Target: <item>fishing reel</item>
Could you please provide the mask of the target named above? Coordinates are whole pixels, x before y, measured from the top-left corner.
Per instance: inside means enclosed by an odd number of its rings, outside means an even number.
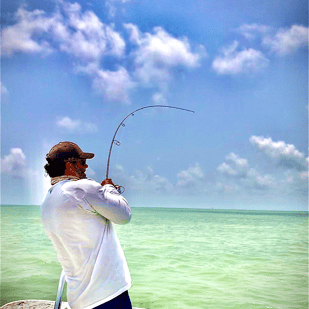
[[[117,185],[113,183],[111,179],[107,178],[103,181],[102,181],[101,185],[103,186],[107,184],[114,186],[115,188],[118,192],[119,193],[121,194],[124,193],[125,189],[123,186]]]
[[[123,186],[118,185],[114,185],[114,186],[119,193],[122,194],[124,193],[125,189]]]

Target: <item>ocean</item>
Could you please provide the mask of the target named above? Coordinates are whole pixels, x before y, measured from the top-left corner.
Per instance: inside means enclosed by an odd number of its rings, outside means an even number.
[[[308,212],[249,211],[155,208],[132,208],[132,220],[129,224],[121,226],[115,225],[116,232],[124,250],[132,278],[132,286],[129,292],[133,306],[150,309],[223,308],[247,309],[256,308],[308,308]],[[55,300],[61,268],[51,243],[44,231],[40,217],[40,206],[1,206],[1,305],[15,300],[34,299]],[[66,301],[65,294],[62,301]]]

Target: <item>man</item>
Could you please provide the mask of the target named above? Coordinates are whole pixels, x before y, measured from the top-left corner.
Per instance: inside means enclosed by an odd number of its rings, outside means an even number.
[[[93,153],[85,153],[75,144],[71,142],[61,142],[53,147],[46,156],[47,163],[44,168],[51,178],[52,186],[47,193],[41,207],[41,216],[45,232],[51,240],[57,252],[57,256],[65,273],[67,285],[67,297],[69,305],[72,309],[111,308],[133,308],[127,291],[131,285],[131,280],[125,257],[119,241],[113,229],[112,222],[118,224],[127,224],[131,218],[131,211],[127,202],[118,192],[110,179],[105,179],[101,185],[93,180],[86,178],[85,172],[88,166],[85,161],[94,157]]]

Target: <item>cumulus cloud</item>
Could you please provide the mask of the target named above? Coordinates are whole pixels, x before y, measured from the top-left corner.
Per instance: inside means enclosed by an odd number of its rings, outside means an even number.
[[[124,67],[120,67],[117,71],[111,71],[97,70],[94,76],[94,83],[93,85],[96,90],[104,94],[106,98],[110,101],[115,102],[121,102],[126,104],[130,103],[129,95],[129,91],[135,87],[135,83],[133,82],[131,77],[128,72]]]
[[[99,61],[104,54],[116,56],[120,56],[124,54],[125,43],[121,36],[110,27],[102,23],[96,15],[90,11],[82,12],[81,7],[77,2],[73,4],[65,2],[59,2],[62,4],[63,14],[58,11],[48,16],[44,11],[38,10],[31,12],[27,11],[24,7],[19,8],[15,16],[17,23],[2,30],[2,55],[9,56],[16,52],[33,53],[48,54],[58,49],[79,59],[83,61]]]
[[[130,96],[129,98],[130,91],[134,89],[138,85],[133,79],[128,71],[120,65],[116,71],[105,70],[101,68],[95,63],[89,63],[86,65],[80,65],[76,66],[76,71],[83,73],[87,75],[92,78],[93,82],[93,88],[98,94],[102,94],[108,101],[117,103],[126,104],[130,104]]]
[[[216,188],[221,192],[232,194],[236,193],[239,194],[252,191],[252,189],[263,191],[267,190],[269,195],[281,197],[291,194],[301,199],[308,195],[308,160],[303,153],[299,152],[294,145],[287,144],[283,141],[275,142],[270,138],[265,138],[262,136],[252,136],[249,141],[260,151],[272,159],[275,164],[274,169],[272,174],[263,174],[258,171],[258,167],[251,168],[247,160],[232,152],[226,156],[225,161],[217,167],[218,177],[216,184]],[[284,169],[277,169],[278,165],[284,167]]]
[[[233,169],[230,165],[225,162],[224,162],[218,166],[217,170],[221,173],[233,176],[236,176],[237,175],[237,171]]]
[[[7,174],[8,174],[14,177],[19,178],[25,177],[27,175],[26,158],[21,148],[11,148],[10,153],[9,155],[3,156],[5,157],[1,159],[1,172]]]
[[[274,177],[268,174],[264,175],[262,175],[253,168],[250,168],[250,169],[246,175],[245,182],[244,180],[244,185],[247,186],[262,190],[267,189],[269,189],[274,187],[277,185],[276,181]]]
[[[9,56],[16,52],[33,53],[50,54],[53,50],[51,45],[46,39],[42,38],[38,39],[38,36],[49,31],[51,27],[56,21],[55,16],[51,17],[47,17],[44,11],[39,10],[35,10],[32,12],[28,12],[24,7],[20,7],[15,14],[15,18],[17,21],[16,25],[8,26],[2,30],[2,43],[1,50],[3,56]]]
[[[94,133],[98,131],[98,129],[96,125],[92,123],[88,123],[80,120],[74,120],[69,117],[65,116],[67,117],[60,117],[56,122],[56,124],[59,128],[64,129],[70,132],[89,133]]]
[[[129,104],[130,91],[135,88],[141,86],[153,87],[162,96],[154,95],[154,102],[165,101],[168,83],[173,77],[173,69],[177,67],[190,68],[196,68],[200,65],[200,61],[205,54],[204,48],[200,45],[194,52],[187,38],[175,38],[160,27],[155,27],[152,33],[142,33],[136,25],[130,24],[123,25],[129,33],[129,47],[130,54],[126,53],[126,43],[120,32],[115,31],[115,25],[103,23],[93,11],[89,10],[83,11],[80,4],[63,1],[58,2],[57,10],[52,13],[47,13],[41,10],[27,11],[25,6],[20,7],[15,15],[15,24],[2,28],[2,56],[11,56],[17,52],[37,54],[45,56],[54,52],[61,52],[69,56],[74,68],[74,72],[86,74],[92,80],[94,89],[108,101]],[[108,63],[113,63],[115,67],[104,67],[107,59],[113,59]],[[127,0],[111,1],[106,2],[113,6],[117,1],[123,3]]]
[[[280,55],[284,55],[292,53],[302,47],[308,46],[308,28],[301,25],[294,25],[287,29],[282,29],[282,28],[277,31],[275,35],[271,36],[272,35],[267,35],[263,40],[263,44],[268,47],[274,52]]]
[[[181,188],[191,188],[198,187],[201,182],[203,182],[204,177],[204,173],[202,170],[201,166],[197,163],[194,164],[196,165],[191,166],[186,170],[180,171],[177,175],[177,186]]]
[[[92,80],[94,89],[108,101],[128,104],[130,101],[129,96],[132,89],[141,86],[153,87],[162,96],[154,95],[154,102],[165,101],[168,84],[174,74],[173,69],[177,67],[190,68],[196,68],[200,65],[200,61],[205,54],[204,48],[200,45],[194,52],[187,38],[175,38],[160,27],[155,27],[152,33],[142,33],[136,25],[130,24],[123,25],[130,35],[128,40],[130,54],[126,53],[126,43],[120,32],[115,31],[115,25],[103,23],[93,11],[89,10],[83,11],[80,4],[63,1],[58,2],[57,10],[52,13],[47,13],[41,10],[27,11],[25,6],[20,7],[15,15],[15,24],[2,28],[2,56],[11,56],[17,52],[37,54],[45,56],[54,52],[61,52],[69,56],[74,68],[74,72],[86,74]],[[105,59],[113,59],[108,63],[113,63],[115,67],[105,67]],[[106,1],[112,6],[118,1],[123,3],[127,0]]]
[[[228,179],[232,179],[232,183],[225,184],[219,183],[218,188],[226,192],[230,192],[235,191],[235,188],[243,187],[259,189],[266,189],[271,187],[275,185],[275,179],[270,175],[262,175],[253,168],[250,167],[247,159],[242,158],[238,155],[232,152],[225,157],[226,162],[224,162],[217,167],[217,171]]]
[[[304,196],[308,198],[308,171],[305,171],[299,172],[295,170],[287,170],[280,183],[281,190],[282,190],[284,194],[293,194],[293,193],[299,196]]]
[[[113,169],[114,178],[122,185],[127,188],[131,190],[150,193],[158,193],[156,192],[165,193],[172,193],[173,185],[169,181],[169,180],[162,176],[155,174],[152,167],[148,166],[143,170],[136,170],[132,176],[126,173],[124,168],[120,165],[116,165]]]
[[[236,31],[245,37],[250,40],[257,38],[257,37],[261,39],[262,46],[266,47],[275,53],[281,56],[287,55],[292,53],[298,50],[299,48],[308,46],[308,27],[301,25],[293,25],[289,28],[283,28],[275,29],[271,27],[265,25],[257,24],[244,24],[237,28]]]
[[[269,60],[264,56],[262,52],[256,50],[251,48],[238,51],[237,50],[239,44],[235,40],[232,45],[222,50],[220,55],[215,58],[212,64],[212,67],[215,72],[222,75],[233,75],[245,73],[251,73],[259,71],[264,68],[268,66]]]
[[[236,177],[246,177],[248,174],[250,168],[247,160],[239,157],[240,156],[232,152],[228,155],[225,158],[228,163],[224,162],[218,166],[217,170],[221,173],[229,176]]]
[[[241,34],[245,37],[250,40],[254,39],[259,35],[264,35],[270,31],[272,29],[268,26],[259,24],[253,23],[255,24],[244,24],[237,28],[236,31]]]
[[[279,165],[285,168],[290,169],[305,170],[307,166],[307,162],[304,153],[299,152],[293,144],[287,144],[283,141],[274,142],[271,138],[266,138],[262,136],[253,136],[249,138],[251,143],[252,144],[257,147],[260,151],[264,153],[268,156],[277,161]]]
[[[130,42],[137,47],[133,52],[135,68],[135,75],[137,79],[144,83],[156,83],[159,81],[167,81],[171,76],[171,69],[178,66],[182,66],[188,68],[195,68],[199,66],[201,58],[205,55],[204,47],[200,46],[198,51],[192,52],[187,38],[175,38],[160,27],[156,27],[153,29],[153,33],[141,33],[136,25],[130,24],[126,24],[125,27],[128,31],[130,35]]]
[[[104,55],[123,56],[125,48],[125,43],[122,37],[109,26],[101,22],[97,16],[91,11],[82,12],[81,6],[77,3],[74,4],[63,2],[66,16],[62,16],[54,26],[52,30],[55,39],[59,42],[60,50],[72,55],[84,61],[99,61]]]
[[[94,82],[94,88],[101,90],[98,92],[105,95],[107,100],[115,101],[117,97],[120,102],[128,102],[128,94],[124,91],[130,88],[131,84],[123,68],[115,72],[106,71],[100,68],[100,62],[105,57],[111,56],[117,58],[123,57],[125,52],[125,43],[120,34],[112,29],[112,27],[101,22],[97,16],[91,11],[82,12],[81,6],[77,3],[72,4],[64,1],[60,1],[60,8],[57,12],[48,15],[44,11],[36,10],[32,12],[28,12],[24,7],[19,8],[15,16],[17,23],[2,30],[2,55],[6,56],[10,56],[17,52],[32,53],[36,53],[46,55],[52,52],[59,51],[63,52],[73,57],[75,68],[77,73],[82,72],[90,76]],[[118,98],[116,92],[119,91]]]
[[[249,165],[247,160],[239,157],[238,155],[233,152],[226,156],[226,161],[233,165],[233,169],[230,165],[225,162],[218,167],[217,170],[223,173],[233,176],[242,177],[246,176],[249,170]]]

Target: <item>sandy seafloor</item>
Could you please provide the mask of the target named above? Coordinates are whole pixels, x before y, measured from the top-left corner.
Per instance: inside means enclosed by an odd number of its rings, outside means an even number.
[[[216,210],[172,209],[164,208],[132,208],[133,218],[129,225],[114,226],[125,253],[132,278],[132,286],[129,292],[134,307],[154,309],[218,308],[295,308],[299,309],[308,308],[308,212],[283,212]],[[36,206],[1,206],[1,306],[12,301],[32,299],[55,301],[61,268],[57,260],[56,254],[49,239],[45,235],[40,218],[40,208]],[[64,294],[63,301],[67,301]]]

